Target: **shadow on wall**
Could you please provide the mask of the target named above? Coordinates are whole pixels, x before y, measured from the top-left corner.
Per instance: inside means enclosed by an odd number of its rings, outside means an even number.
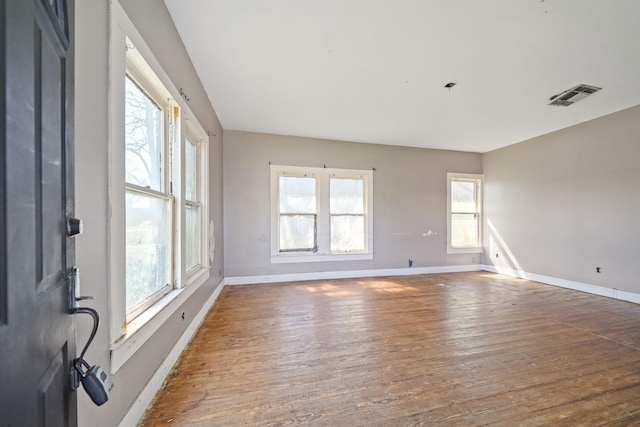
[[[516,275],[523,278],[528,279],[526,272],[523,269],[507,244],[490,219],[488,219],[487,222],[490,232],[489,239],[489,252],[488,257],[490,261],[489,264],[493,265],[499,273],[503,274]]]

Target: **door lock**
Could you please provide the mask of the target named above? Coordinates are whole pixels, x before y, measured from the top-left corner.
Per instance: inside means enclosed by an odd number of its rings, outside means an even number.
[[[83,231],[83,227],[82,220],[75,218],[72,217],[67,219],[67,233],[68,237],[73,237],[77,235],[82,234]]]
[[[89,364],[83,359],[77,358],[74,362],[74,366],[80,377],[80,380],[85,390],[92,400],[98,407],[108,401],[111,391],[113,388],[113,382],[111,378],[100,366],[96,365],[89,367]],[[83,367],[87,369],[86,372],[83,372]]]

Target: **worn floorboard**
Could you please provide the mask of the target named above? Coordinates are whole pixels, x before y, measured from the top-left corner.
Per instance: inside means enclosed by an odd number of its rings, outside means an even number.
[[[276,426],[299,425],[338,426],[507,425],[550,425],[619,426],[640,425],[640,305],[484,272],[320,281],[226,287],[142,420],[141,426]]]

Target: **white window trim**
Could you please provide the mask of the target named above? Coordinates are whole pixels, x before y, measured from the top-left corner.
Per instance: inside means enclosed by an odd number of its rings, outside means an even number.
[[[181,109],[181,123],[176,130],[182,139],[181,130],[184,126],[184,120],[189,119],[204,138],[204,147],[208,146],[208,135],[198,123],[188,106],[143,39],[118,2],[110,2],[111,7],[109,71],[110,75],[109,90],[109,203],[110,216],[109,223],[109,247],[108,251],[109,277],[108,287],[109,309],[108,318],[111,362],[110,372],[115,373],[142,347],[209,277],[209,262],[207,257],[201,269],[191,274],[185,282],[184,265],[175,278],[174,289],[164,296],[152,306],[129,323],[126,320],[125,259],[125,204],[124,199],[125,185],[125,147],[120,148],[124,126],[124,77],[127,70],[125,48],[127,37],[133,43],[153,72],[149,78],[156,78],[168,92],[173,101]],[[173,224],[182,224],[181,209],[174,209],[178,214]],[[203,197],[208,197],[208,173],[203,190]],[[208,225],[209,206],[207,202],[204,211]],[[206,150],[202,161],[207,162]],[[173,233],[183,234],[177,228]],[[207,234],[207,230],[203,229],[203,237]]]
[[[483,174],[453,173],[449,172],[447,175],[447,254],[483,253],[482,243],[483,239]],[[479,230],[478,229],[479,238],[478,240],[479,246],[462,247],[451,247],[451,181],[459,178],[474,180],[478,181],[478,190],[477,199],[479,218],[478,224]]]
[[[374,256],[373,249],[373,170],[362,170],[306,167],[292,166],[270,165],[271,185],[271,263],[293,263],[316,262],[349,261],[372,260]],[[299,176],[313,176],[317,179],[316,184],[317,191],[316,200],[318,205],[317,214],[317,238],[318,252],[310,252],[279,253],[279,244],[278,228],[279,175]],[[344,178],[358,178],[362,177],[364,181],[366,202],[365,208],[366,230],[365,234],[366,246],[366,251],[350,253],[331,253],[330,248],[329,180],[331,177]]]

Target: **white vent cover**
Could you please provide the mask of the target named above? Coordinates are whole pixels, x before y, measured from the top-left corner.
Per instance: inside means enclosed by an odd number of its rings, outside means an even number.
[[[589,85],[581,84],[551,97],[549,105],[563,106],[567,107],[584,98],[602,89],[601,88]]]

